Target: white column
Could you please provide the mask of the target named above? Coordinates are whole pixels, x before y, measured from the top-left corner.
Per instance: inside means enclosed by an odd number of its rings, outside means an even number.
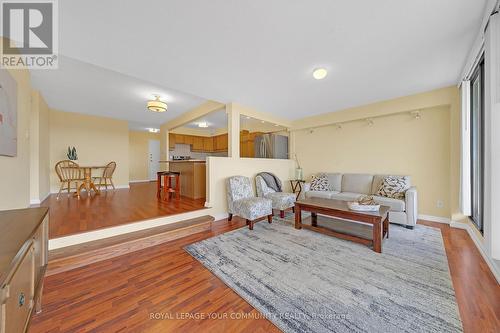
[[[228,119],[228,157],[239,158],[240,156],[240,110],[232,103],[228,103],[230,104],[226,104],[226,111]]]
[[[500,260],[500,148],[500,38],[500,14],[491,15],[485,37],[485,85],[486,89],[485,100],[485,179],[484,234],[486,241],[488,251],[494,259]]]
[[[470,81],[462,81],[461,88],[461,95],[462,99],[461,108],[461,147],[460,170],[460,207],[461,213],[465,216],[471,216],[471,173],[470,162],[471,164],[470,155],[470,101]]]

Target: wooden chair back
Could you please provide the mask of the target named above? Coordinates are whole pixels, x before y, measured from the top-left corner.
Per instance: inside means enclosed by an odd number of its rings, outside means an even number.
[[[116,168],[116,162],[112,161],[113,162],[108,163],[104,169],[103,173],[103,177],[108,178],[112,178],[114,172]]]
[[[78,164],[70,160],[64,160],[58,162],[55,167],[55,170],[61,182],[65,182],[73,180],[77,180],[81,179],[81,170]]]

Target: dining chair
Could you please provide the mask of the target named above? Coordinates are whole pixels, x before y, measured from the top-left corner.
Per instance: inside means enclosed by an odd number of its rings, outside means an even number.
[[[56,199],[59,199],[60,194],[62,190],[67,189],[69,197],[71,190],[71,186],[73,182],[75,185],[75,190],[78,189],[79,183],[84,180],[81,170],[78,164],[70,160],[63,160],[56,163],[55,168],[56,173],[61,183],[61,185],[58,193]]]
[[[106,190],[108,185],[111,185],[114,191],[115,187],[114,184],[112,180],[113,175],[116,168],[116,162],[112,161],[105,166],[102,172],[101,176],[93,177],[93,181],[96,186],[101,190],[101,186],[104,186]],[[108,183],[109,180],[109,184]]]

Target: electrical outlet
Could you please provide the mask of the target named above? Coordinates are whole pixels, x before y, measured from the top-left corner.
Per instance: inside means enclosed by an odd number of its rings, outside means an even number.
[[[444,206],[444,202],[441,200],[437,200],[436,206],[438,207],[436,208],[443,208]]]

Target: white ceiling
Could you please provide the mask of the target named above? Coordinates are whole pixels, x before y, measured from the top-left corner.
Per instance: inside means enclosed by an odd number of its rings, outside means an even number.
[[[384,0],[372,1],[319,0],[301,1],[279,0],[268,1],[216,0],[207,1],[183,0],[160,1],[146,0],[127,4],[121,0],[60,1],[60,52],[64,55],[119,72],[151,84],[153,91],[157,87],[170,87],[198,96],[223,102],[235,102],[291,119],[333,111],[455,84],[478,29],[486,0]],[[58,73],[33,75],[50,103],[120,117],[124,109],[105,103],[110,93],[125,97],[136,94],[132,84],[119,84],[117,79],[100,80],[106,74],[77,67]],[[320,66],[328,68],[329,76],[320,82],[312,79],[311,70]],[[64,81],[81,88],[73,94]],[[157,116],[142,112],[145,121]],[[58,100],[68,100],[67,93],[75,97],[71,103]],[[141,104],[132,111],[141,113]]]
[[[222,130],[227,129],[227,115],[225,110],[218,110],[205,115],[186,124],[180,127],[184,127],[196,129],[200,129],[199,124],[202,123],[206,123],[208,126],[207,130]],[[277,125],[272,123],[263,121],[259,119],[254,118],[242,115],[240,117],[240,126],[241,130],[245,130],[265,132],[272,132],[285,130],[286,128]]]
[[[66,57],[59,57],[59,70],[35,70],[31,72],[33,85],[40,90],[50,107],[69,112],[74,112],[115,118],[129,121],[129,128],[136,130],[140,130],[152,127],[157,128],[163,123],[204,102],[204,99],[170,89],[142,80]],[[161,113],[150,112],[146,108],[147,99],[154,99],[153,94],[157,94],[168,104],[168,111]]]

